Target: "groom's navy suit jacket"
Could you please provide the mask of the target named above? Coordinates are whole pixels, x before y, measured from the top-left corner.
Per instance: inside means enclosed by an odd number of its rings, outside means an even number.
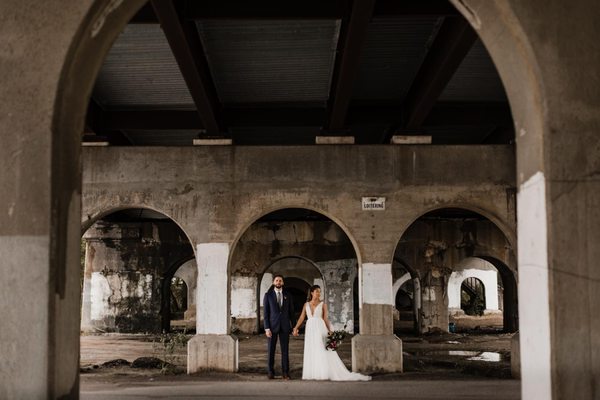
[[[274,333],[282,332],[287,333],[291,332],[293,327],[296,324],[294,306],[292,296],[284,289],[282,294],[283,296],[282,307],[280,308],[277,302],[277,298],[274,289],[271,289],[265,293],[263,302],[264,322],[264,328],[269,329]]]

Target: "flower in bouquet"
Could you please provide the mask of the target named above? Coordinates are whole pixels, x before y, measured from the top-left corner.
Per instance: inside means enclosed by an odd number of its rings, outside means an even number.
[[[338,348],[342,343],[348,333],[345,331],[347,324],[345,324],[342,330],[338,330],[330,332],[327,337],[326,348],[328,350],[337,351]]]

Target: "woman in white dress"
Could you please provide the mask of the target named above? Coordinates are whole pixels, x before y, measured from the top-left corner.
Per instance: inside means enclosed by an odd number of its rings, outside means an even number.
[[[310,289],[307,301],[304,306],[298,321],[293,331],[293,336],[298,336],[298,330],[305,318],[307,317],[305,332],[305,341],[302,380],[358,381],[366,381],[371,379],[371,377],[357,373],[350,372],[343,363],[336,351],[326,350],[327,335],[332,330],[328,317],[327,305],[320,300],[321,291],[319,285],[314,285]]]

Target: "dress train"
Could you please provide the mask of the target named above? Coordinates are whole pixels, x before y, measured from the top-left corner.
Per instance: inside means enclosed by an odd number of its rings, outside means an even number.
[[[302,380],[309,380],[355,381],[365,381],[372,380],[370,376],[365,375],[348,371],[336,351],[329,350],[325,349],[328,330],[322,317],[323,313],[322,309],[323,301],[316,307],[313,316],[308,303],[305,303],[307,319],[305,330],[305,339],[304,350],[303,371]]]

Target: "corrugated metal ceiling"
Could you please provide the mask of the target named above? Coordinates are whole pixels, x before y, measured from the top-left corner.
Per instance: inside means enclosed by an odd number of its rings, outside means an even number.
[[[402,100],[405,96],[408,89],[426,54],[428,44],[440,19],[435,17],[388,17],[384,18],[374,18],[369,26],[368,35],[362,53],[358,76],[354,86],[353,98],[361,100],[385,100],[389,99]]]
[[[195,109],[194,104],[163,32],[158,24],[129,24],[118,38],[109,52],[99,73],[93,93],[94,98],[105,108],[121,108],[136,107],[170,109]]]
[[[438,101],[463,101],[467,102],[490,101],[508,101],[504,89],[504,88],[496,69],[490,57],[481,40],[477,39],[473,46],[448,84],[441,95]]]
[[[196,23],[220,100],[226,105],[234,103],[271,103],[290,102],[325,105],[328,97],[340,24],[338,20],[203,20]]]

